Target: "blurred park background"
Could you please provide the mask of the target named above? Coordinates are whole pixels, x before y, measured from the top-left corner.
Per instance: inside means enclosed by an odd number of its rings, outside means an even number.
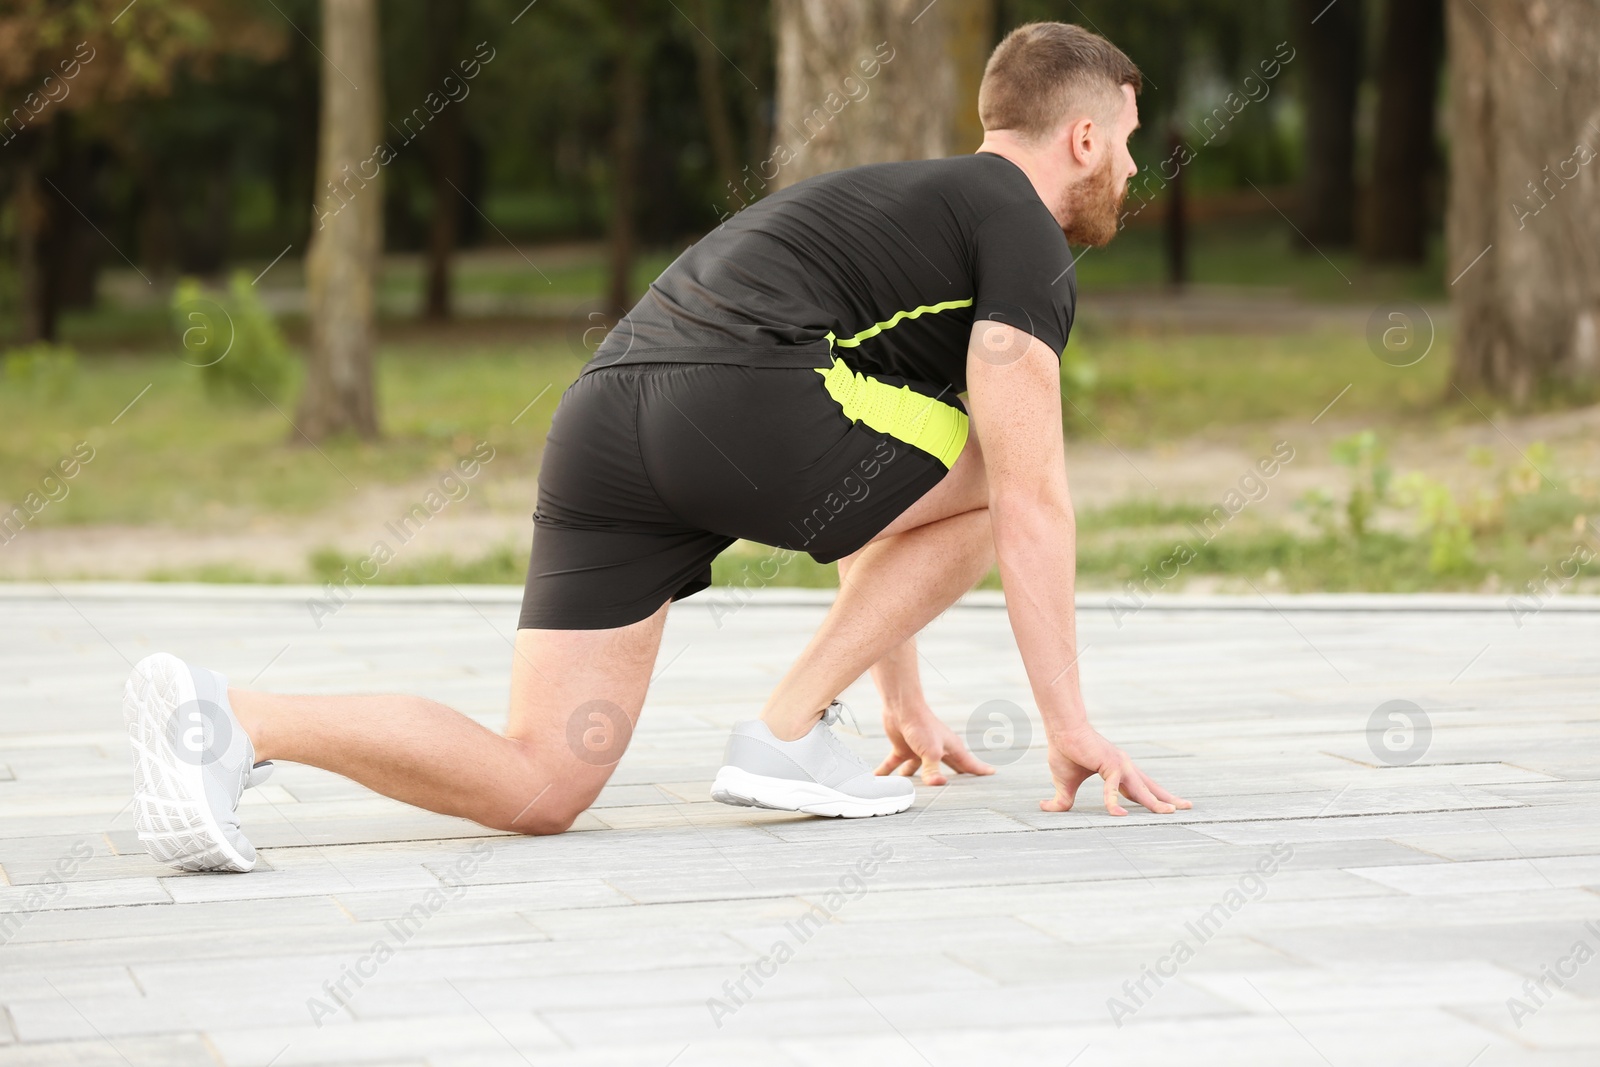
[[[1010,27],[1039,18],[1074,22],[1108,35],[1147,73],[1123,233],[1080,258],[1078,320],[1063,360],[1064,426],[1081,536],[1081,586],[1135,603],[1166,590],[1470,590],[1500,593],[1530,609],[1560,592],[1591,588],[1600,535],[1600,185],[1600,1],[1549,0],[454,0],[2,0],[0,26],[0,578],[328,582],[348,591],[373,582],[521,582],[543,437],[556,401],[605,332],[681,249],[751,201],[808,175],[858,163],[970,152],[981,139],[974,98],[987,52]],[[831,585],[834,568],[742,543],[718,561],[718,580],[734,585]]]

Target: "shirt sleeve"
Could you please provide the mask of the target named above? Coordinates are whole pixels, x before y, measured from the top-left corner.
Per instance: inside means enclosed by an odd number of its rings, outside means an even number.
[[[1071,251],[1059,226],[1041,203],[1017,203],[995,210],[979,224],[976,239],[974,321],[999,321],[1038,338],[1060,357],[1068,339],[1075,308],[1075,279]]]

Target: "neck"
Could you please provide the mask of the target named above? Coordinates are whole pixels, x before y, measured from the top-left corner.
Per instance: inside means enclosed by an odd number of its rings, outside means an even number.
[[[1005,158],[1020,168],[1028,178],[1040,199],[1062,226],[1068,222],[1057,213],[1061,210],[1060,191],[1066,183],[1066,177],[1060,165],[1052,161],[1048,155],[1010,131],[986,131],[984,141],[976,151],[980,153],[991,153]]]

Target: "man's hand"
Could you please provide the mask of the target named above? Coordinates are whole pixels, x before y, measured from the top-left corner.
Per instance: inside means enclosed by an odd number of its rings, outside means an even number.
[[[1119,794],[1157,813],[1165,814],[1192,807],[1191,803],[1167,791],[1141,771],[1129,757],[1088,725],[1051,741],[1048,762],[1056,792],[1054,798],[1039,802],[1042,811],[1063,812],[1073,809],[1076,791],[1087,778],[1099,773],[1104,783],[1104,803],[1109,814],[1120,817],[1129,813],[1118,801]]]
[[[953,772],[980,775],[992,775],[995,769],[971,754],[959,736],[930,711],[892,713],[886,710],[884,714],[884,727],[892,746],[892,752],[876,770],[877,775],[899,774],[909,776],[920,771],[923,783],[930,786],[943,786],[949,781],[939,768],[942,760]]]

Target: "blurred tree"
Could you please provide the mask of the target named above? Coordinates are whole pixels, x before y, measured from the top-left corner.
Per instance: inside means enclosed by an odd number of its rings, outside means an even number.
[[[49,176],[53,203],[47,211],[52,223],[43,248],[46,303],[58,309],[87,308],[94,304],[97,277],[105,242],[89,220],[100,214],[99,184],[109,153],[102,139],[81,132],[81,116],[70,112],[63,115],[49,130],[55,143],[56,163]]]
[[[471,244],[473,227],[482,226],[488,240],[566,240],[621,236],[613,225],[622,158],[616,153],[623,44],[637,49],[641,101],[631,201],[633,247],[676,245],[713,225],[728,207],[730,172],[746,181],[745,167],[768,155],[773,57],[768,5],[737,0],[679,0],[674,4],[640,3],[636,11],[638,37],[628,43],[620,29],[623,8],[584,0],[543,0],[529,9],[526,0],[474,0],[468,7],[469,43],[489,38],[498,56],[473,83],[474,98],[464,108],[468,198],[494,219],[494,233],[475,210],[461,203],[461,244]],[[385,61],[393,101],[407,99],[426,54],[420,42],[422,20],[401,4],[385,8]],[[417,213],[415,247],[421,247],[431,198],[421,194],[405,209]],[[397,226],[386,230],[391,248],[407,244],[408,233]],[[600,296],[609,304],[610,278],[621,275],[608,265]],[[409,161],[403,153],[390,175],[406,174]],[[637,293],[624,286],[624,304]],[[483,164],[475,175],[474,154]],[[727,137],[716,131],[725,120]]]
[[[1167,139],[1165,160],[1179,164],[1168,168],[1171,173],[1170,185],[1166,192],[1166,205],[1163,220],[1163,245],[1168,286],[1174,290],[1181,290],[1189,282],[1188,166],[1182,165],[1186,143],[1185,133],[1179,124],[1181,101],[1176,92],[1167,97],[1168,108],[1158,113],[1160,124],[1166,127]],[[1186,69],[1189,17],[1181,5],[1173,5],[1168,19],[1163,20],[1167,28],[1166,68],[1161,73],[1176,88],[1183,84]]]
[[[618,32],[614,40],[614,66],[613,85],[615,116],[612,131],[612,161],[608,277],[605,306],[608,313],[618,319],[631,307],[632,269],[636,253],[634,207],[637,195],[641,131],[645,100],[645,67],[648,61],[647,51],[655,41],[652,34],[642,33],[638,0],[617,0]]]
[[[1163,219],[1163,247],[1165,255],[1167,285],[1174,290],[1180,290],[1189,283],[1189,259],[1190,229],[1188,220],[1187,167],[1177,167],[1166,194],[1166,207]],[[1168,159],[1180,159],[1183,142],[1179,128],[1175,124],[1169,127]]]
[[[1355,180],[1357,95],[1362,80],[1366,9],[1362,0],[1296,0],[1298,40],[1305,57],[1301,83],[1305,99],[1305,156],[1303,172],[1304,198],[1299,211],[1299,225],[1306,243],[1323,248],[1345,248],[1355,244],[1356,192]]]
[[[726,62],[716,40],[719,35],[719,21],[712,0],[693,0],[694,25],[688,25],[685,35],[695,52],[698,89],[716,174],[720,183],[731,189],[737,184],[740,170],[739,153],[736,147],[728,99],[723,83],[723,69]]]
[[[114,218],[101,224],[107,235],[136,258],[143,273],[157,283],[171,271],[216,277],[235,251],[236,219],[240,210],[242,173],[253,167],[266,183],[277,150],[290,159],[294,154],[282,143],[296,136],[279,110],[286,102],[271,66],[227,58],[204,80],[180,72],[167,96],[143,104],[115,124],[98,131],[114,149],[116,167],[104,200]],[[273,255],[284,246],[278,243],[267,256]]]
[[[770,89],[773,50],[767,4],[742,3],[737,0],[698,0],[680,7],[679,17],[672,19],[673,36],[692,50],[701,108],[699,128],[670,123],[672,47],[665,48],[653,65],[650,116],[653,154],[661,160],[666,139],[676,136],[679,143],[671,150],[687,193],[692,188],[698,210],[700,173],[712,178],[709,205],[720,218],[750,199],[758,191],[751,177],[752,168],[769,153],[771,93]],[[709,167],[697,165],[698,143],[703,141],[709,149]],[[664,205],[657,205],[654,214],[660,214]]]
[[[94,210],[95,176],[111,133],[126,124],[131,104],[166,94],[183,71],[209,77],[220,57],[237,53],[266,60],[281,50],[282,33],[261,21],[251,8],[224,0],[147,0],[135,10],[121,0],[12,0],[0,14],[0,100],[16,101],[0,118],[0,144],[9,148],[0,159],[16,222],[17,258],[23,340],[54,338],[62,300],[81,303],[92,294],[97,247],[82,230],[95,228],[87,213]],[[69,113],[79,116],[71,123],[60,121]]]
[[[772,133],[776,104],[776,47],[773,4],[742,4],[737,9],[743,16],[736,27],[735,50],[740,57],[742,110],[746,129],[747,158],[753,163],[766,158],[771,149],[773,137]]]
[[[1245,186],[1246,179],[1261,185],[1281,184],[1293,177],[1296,162],[1290,126],[1280,120],[1293,78],[1283,75],[1304,60],[1289,46],[1290,0],[1078,0],[1064,7],[1056,0],[998,0],[1002,33],[1025,21],[1062,18],[1104,35],[1131,57],[1145,75],[1144,90],[1140,99],[1141,127],[1130,144],[1141,171],[1131,180],[1124,224],[1149,211],[1148,221],[1160,216],[1167,283],[1181,286],[1187,279],[1192,238],[1190,201],[1197,193]]]
[[[437,321],[451,317],[450,261],[456,246],[462,180],[464,175],[463,99],[445,105],[431,125],[428,159],[432,180],[432,207],[428,242],[424,316]],[[460,0],[429,0],[428,13],[430,55],[429,70],[435,93],[452,77],[460,84],[460,76],[455,67],[463,44],[466,7]]]
[[[947,5],[917,0],[774,0],[777,47],[777,117],[772,154],[757,170],[755,196],[769,183],[778,189],[819,173],[872,162],[941,157],[949,153],[954,79],[949,58]]]
[[[989,56],[998,42],[995,36],[997,0],[948,0],[950,31],[946,34],[949,62],[953,75],[950,121],[949,150],[953,153],[971,153],[982,143],[984,133],[977,109],[978,91]]]
[[[1373,261],[1422,262],[1425,257],[1429,224],[1429,191],[1437,158],[1435,116],[1443,38],[1443,0],[1387,0],[1383,17],[1383,33],[1377,65],[1378,98],[1372,181],[1368,192],[1362,251]]]
[[[382,168],[391,161],[393,149],[380,143],[383,99],[379,62],[377,0],[322,0],[322,95],[313,232],[307,258],[307,284],[311,333],[307,378],[299,406],[298,429],[314,442],[348,430],[370,439],[379,435],[373,381],[376,291],[382,248]]]
[[[1446,13],[1451,77],[1450,131],[1451,177],[1447,218],[1448,274],[1456,313],[1454,383],[1460,390],[1489,389],[1523,405],[1543,389],[1600,381],[1600,128],[1593,103],[1600,94],[1600,0],[1550,0],[1533,6],[1512,0],[1451,0]]]

